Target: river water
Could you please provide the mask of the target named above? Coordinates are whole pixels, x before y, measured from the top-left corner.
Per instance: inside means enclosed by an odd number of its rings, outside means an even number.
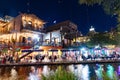
[[[46,66],[26,66],[28,67],[23,66],[19,66],[15,67],[16,66],[10,67],[0,67],[0,80],[42,80],[41,76],[43,75],[47,77],[48,76],[55,73],[59,67],[63,67],[61,68],[72,73],[76,76],[76,80],[108,80],[109,77],[109,80],[119,80],[120,76],[120,64],[118,63],[111,64],[107,63],[109,64],[86,64],[82,65],[84,64],[70,65],[61,65],[57,66],[57,65],[52,66],[54,65],[49,66],[45,65]]]

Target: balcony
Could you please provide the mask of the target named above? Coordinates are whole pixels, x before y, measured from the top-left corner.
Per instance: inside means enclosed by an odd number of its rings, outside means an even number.
[[[42,46],[62,46],[61,42],[56,43],[52,42],[51,43],[49,42],[50,43],[44,42],[43,41]]]
[[[32,49],[32,47],[37,49],[41,46],[62,46],[60,42],[56,44],[55,43],[51,43],[41,42],[43,43],[38,42],[36,43],[16,43],[15,45],[18,47],[31,47]]]
[[[36,28],[30,25],[28,25],[24,27],[21,29],[31,30],[32,31],[41,32],[45,32],[45,30],[41,28]]]

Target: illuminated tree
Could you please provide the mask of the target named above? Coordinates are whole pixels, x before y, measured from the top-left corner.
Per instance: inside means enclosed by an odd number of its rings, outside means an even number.
[[[94,34],[94,36],[92,36],[91,35],[90,40],[87,44],[89,47],[92,46],[98,45],[102,46],[107,45],[112,45],[116,44],[116,40],[110,38],[110,34],[108,33],[96,33],[98,34]]]

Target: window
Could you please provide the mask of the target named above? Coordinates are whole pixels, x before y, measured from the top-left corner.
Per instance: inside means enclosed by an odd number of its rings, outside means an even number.
[[[36,22],[34,26],[35,28],[36,31],[38,26]]]
[[[31,21],[27,21],[29,22],[27,23],[31,25],[33,23]]]
[[[50,40],[48,38],[47,40],[46,38],[45,43],[49,44]]]
[[[27,21],[25,19],[23,22],[23,27],[25,27],[27,23]]]

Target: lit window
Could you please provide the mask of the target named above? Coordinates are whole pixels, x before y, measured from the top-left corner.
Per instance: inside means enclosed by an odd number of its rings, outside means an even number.
[[[35,23],[35,27],[37,27],[37,23]]]
[[[23,22],[23,26],[25,27],[27,22],[26,21],[25,19]]]
[[[27,23],[31,25],[33,23],[31,21],[27,21],[29,22]]]
[[[37,23],[35,23],[34,28],[35,26],[35,31],[37,28]]]
[[[48,44],[50,41],[51,40],[47,39],[44,41]]]

